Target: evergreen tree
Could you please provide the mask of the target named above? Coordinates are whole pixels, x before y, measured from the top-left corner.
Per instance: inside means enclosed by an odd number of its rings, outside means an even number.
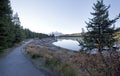
[[[39,33],[32,32],[28,29],[23,29],[23,27],[21,26],[19,18],[17,12],[13,17],[12,14],[12,10],[10,5],[10,1],[8,0],[0,0],[0,51],[6,48],[11,47],[14,43],[18,43],[25,39],[25,37],[28,38],[33,38],[37,37],[40,38],[47,37],[47,35]]]
[[[33,32],[28,29],[24,29],[24,32],[27,39],[30,38],[37,38],[42,39],[40,38],[50,37],[48,35],[40,33]]]
[[[15,35],[14,31],[15,29],[13,22],[11,22],[11,24],[9,26],[8,31],[7,29],[8,35],[8,40],[7,38],[8,47],[10,47],[14,45]]]
[[[10,26],[12,23],[11,19],[12,15],[12,9],[11,11],[10,1],[8,0],[1,0],[0,3],[0,50],[5,48],[8,47],[11,40],[11,39],[8,38],[11,36],[9,33],[10,27]],[[12,37],[13,37],[14,36],[12,36]]]
[[[13,19],[15,30],[14,29],[15,38],[14,42],[17,43],[25,39],[25,35],[22,27],[20,23],[20,21],[17,13],[16,13],[13,18]]]
[[[92,17],[94,18],[90,19],[91,20],[87,23],[86,21],[87,25],[87,29],[89,31],[82,37],[84,37],[83,40],[82,46],[83,46],[85,50],[89,50],[92,51],[90,50],[95,49],[97,48],[100,53],[104,51],[105,49],[106,51],[105,47],[110,48],[108,49],[113,48],[114,44],[115,46],[115,41],[116,41],[114,37],[115,32],[116,34],[117,29],[116,29],[114,24],[116,21],[117,20],[118,20],[120,16],[118,16],[114,19],[110,20],[109,17],[109,15],[108,10],[110,6],[105,6],[103,2],[103,0],[98,0],[96,4],[95,3],[93,8],[95,12],[90,14],[94,16]]]
[[[114,34],[119,30],[117,29],[116,29],[114,24],[120,17],[120,15],[115,18],[111,20],[110,18],[109,20],[109,15],[108,8],[109,10],[110,6],[105,6],[105,3],[104,5],[103,0],[98,0],[96,4],[95,3],[93,8],[94,12],[90,14],[94,16],[92,17],[94,18],[90,19],[91,20],[87,23],[86,21],[87,25],[87,28],[88,32],[86,33],[84,33],[83,37],[83,41],[79,44],[81,44],[83,48],[82,49],[86,51],[90,51],[91,52],[92,50],[96,50],[100,55],[105,65],[107,70],[106,72],[106,76],[111,76],[109,67],[110,67],[112,66],[108,63],[107,62],[104,57],[103,52],[106,51],[110,53],[111,55],[111,53],[116,51],[118,47],[116,46],[115,45],[116,39],[114,38]]]

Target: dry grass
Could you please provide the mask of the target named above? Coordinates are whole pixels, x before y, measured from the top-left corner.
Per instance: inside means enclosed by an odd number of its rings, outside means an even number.
[[[30,44],[26,47],[25,48],[25,52],[30,55],[33,56],[33,55],[37,55],[38,56],[34,58],[41,58],[41,57],[46,59],[46,63],[45,63],[48,67],[49,65],[51,70],[52,68],[53,73],[54,71],[55,76],[57,75],[58,76],[87,76],[89,75],[84,73],[80,71],[79,72],[79,68],[73,64],[73,60],[75,53],[71,52],[73,53],[66,51],[65,49],[61,50],[63,49],[58,50],[54,50],[54,51],[47,47],[43,46],[34,46]]]
[[[26,53],[32,55],[36,55],[38,56],[34,58],[38,58],[41,57],[46,58],[47,63],[45,64],[51,67],[49,68],[52,69],[55,74],[58,74],[54,76],[90,76],[88,75],[92,74],[92,76],[105,76],[105,69],[106,71],[105,65],[102,61],[102,60],[99,54],[87,54],[83,52],[78,52],[80,53],[66,51],[65,49],[55,49],[54,51],[47,47],[43,46],[36,46],[30,44],[24,49],[26,49]],[[113,75],[115,73],[116,75],[116,72],[120,73],[119,68],[120,67],[116,67],[120,65],[120,55],[119,53],[117,56],[119,55],[119,57],[117,58],[113,56],[112,59],[115,62],[113,63],[112,64]],[[106,57],[106,61],[109,63],[110,63],[110,59],[107,55]],[[66,65],[69,65],[69,67],[66,67]],[[76,71],[72,72],[74,68],[74,70]],[[73,73],[71,74],[68,73]],[[70,69],[72,70],[69,70]]]

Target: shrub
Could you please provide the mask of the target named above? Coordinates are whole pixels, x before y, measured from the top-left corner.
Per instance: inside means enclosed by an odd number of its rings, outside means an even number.
[[[41,57],[37,54],[33,54],[32,53],[31,58],[35,59]]]

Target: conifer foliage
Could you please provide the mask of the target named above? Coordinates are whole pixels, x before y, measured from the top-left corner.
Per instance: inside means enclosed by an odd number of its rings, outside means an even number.
[[[15,27],[14,32],[15,37],[14,42],[17,43],[25,39],[25,35],[22,27],[20,23],[20,20],[17,13],[13,16],[14,29]]]
[[[99,56],[105,67],[103,68],[102,68],[105,73],[105,76],[116,76],[115,74],[118,74],[117,73],[119,71],[116,71],[116,69],[120,69],[116,67],[113,66],[118,64],[114,63],[114,57],[118,56],[119,59],[119,55],[116,54],[118,54],[117,51],[119,47],[116,45],[116,41],[115,36],[114,36],[117,31],[120,31],[118,30],[120,29],[115,27],[115,23],[120,17],[120,15],[119,15],[113,19],[110,19],[109,17],[109,13],[108,8],[109,10],[110,6],[106,6],[103,2],[103,0],[97,0],[97,3],[95,3],[93,8],[94,12],[90,14],[94,17],[91,19],[90,19],[88,23],[86,21],[87,27],[87,32],[83,34],[82,32],[82,37],[83,39],[81,43],[80,43],[82,47],[82,51],[83,50],[91,52],[92,51],[93,53],[93,50],[97,51],[97,54],[95,55],[99,55]],[[94,69],[98,69],[96,66]],[[115,70],[116,73],[114,74],[112,73],[114,73]]]
[[[23,29],[20,23],[20,20],[17,13],[13,16],[13,13],[11,8],[10,1],[8,0],[0,0],[0,51],[1,53],[3,49],[13,46],[15,43],[18,43],[27,38],[34,38],[38,37],[39,38],[47,37],[49,36],[44,34],[33,32],[28,29],[29,31],[29,32],[25,30],[27,29]]]
[[[96,4],[95,3],[93,8],[94,12],[90,14],[94,16],[92,17],[94,18],[90,19],[91,20],[87,23],[86,21],[87,27],[88,32],[87,33],[83,35],[83,42],[80,44],[83,46],[84,50],[91,51],[93,49],[98,49],[98,52],[109,51],[110,51],[110,47],[112,49],[117,47],[113,46],[115,45],[116,39],[115,40],[114,35],[118,30],[118,28],[115,28],[114,22],[115,23],[120,17],[120,15],[115,18],[111,20],[110,18],[109,20],[109,15],[108,8],[109,10],[110,6],[105,6],[103,2],[103,0],[98,0]],[[107,48],[109,49],[104,49]],[[115,52],[115,49],[114,50]]]
[[[8,38],[11,37],[13,36],[11,35],[10,37],[10,34],[8,34],[13,32],[8,32],[13,28],[9,28],[12,26],[11,18],[12,14],[12,10],[11,9],[9,0],[1,0],[0,3],[0,50],[4,48],[8,47],[8,46],[12,40]]]

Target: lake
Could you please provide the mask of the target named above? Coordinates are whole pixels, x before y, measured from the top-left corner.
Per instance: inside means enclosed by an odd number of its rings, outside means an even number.
[[[68,39],[57,39],[57,42],[54,42],[53,44],[60,47],[71,50],[75,51],[79,51],[80,47],[78,42],[76,40]]]
[[[67,38],[63,37],[65,38],[61,37],[63,38],[58,38],[56,42],[53,42],[54,45],[67,49],[75,51],[79,51],[81,47],[80,47],[78,42],[76,41],[77,40],[75,39],[80,40],[80,38]],[[96,54],[97,52],[96,48],[95,50],[94,48],[92,51],[91,49],[91,54]],[[120,44],[116,45],[119,47],[120,47]],[[120,49],[116,50],[119,51],[120,51]]]

